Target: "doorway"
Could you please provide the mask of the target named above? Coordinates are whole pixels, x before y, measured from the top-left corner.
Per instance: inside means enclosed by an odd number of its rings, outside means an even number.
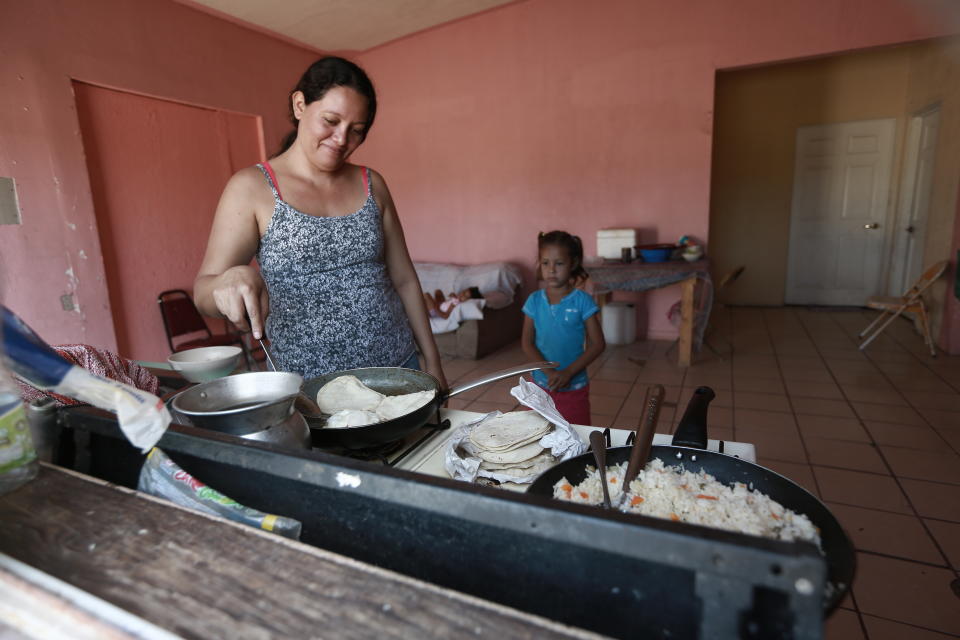
[[[786,304],[863,306],[870,296],[881,292],[885,238],[888,234],[888,198],[893,161],[896,125],[896,119],[875,120],[800,127],[797,131],[793,194],[790,221],[789,253],[786,292]]]
[[[224,185],[234,172],[264,159],[260,117],[214,109],[77,82],[73,84],[101,246],[118,351],[121,356],[135,360],[162,361],[170,354],[157,304],[157,293],[169,289],[191,289],[204,253],[213,215]]]

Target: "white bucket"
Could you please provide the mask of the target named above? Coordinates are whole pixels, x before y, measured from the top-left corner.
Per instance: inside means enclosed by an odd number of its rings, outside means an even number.
[[[636,312],[633,304],[622,302],[612,302],[605,304],[602,308],[602,331],[607,344],[617,345],[630,344],[636,340]]]

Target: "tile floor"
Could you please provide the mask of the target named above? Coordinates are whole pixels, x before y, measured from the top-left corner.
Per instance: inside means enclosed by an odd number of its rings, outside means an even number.
[[[670,342],[654,341],[611,347],[590,367],[593,422],[596,426],[636,427],[646,386],[660,382],[668,392],[657,430],[671,433],[694,387],[710,385],[718,394],[709,411],[711,437],[755,443],[759,463],[792,479],[823,499],[844,526],[858,550],[858,569],[852,592],[826,624],[826,638],[880,640],[960,637],[960,582],[953,584],[960,570],[960,357],[931,357],[907,320],[896,322],[864,352],[858,351],[856,335],[872,318],[871,312],[790,308],[725,308],[710,341],[725,358],[721,359],[706,350],[688,370],[678,369]],[[478,360],[446,359],[445,372],[451,384],[526,361],[517,344]],[[450,399],[450,407],[478,411],[511,410],[517,405],[507,391],[515,382],[506,380],[469,391]]]

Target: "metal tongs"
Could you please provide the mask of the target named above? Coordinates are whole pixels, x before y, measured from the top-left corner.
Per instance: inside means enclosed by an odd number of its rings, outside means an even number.
[[[621,492],[617,507],[621,507],[625,501],[630,484],[646,464],[649,458],[656,427],[665,392],[663,385],[657,384],[647,388],[644,401],[645,411],[644,415],[639,422],[629,460],[621,488]]]

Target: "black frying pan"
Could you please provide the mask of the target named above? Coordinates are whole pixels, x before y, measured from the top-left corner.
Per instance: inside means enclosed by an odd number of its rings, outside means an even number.
[[[304,383],[303,392],[314,400],[321,387],[335,378],[345,375],[355,375],[364,385],[385,395],[399,395],[432,390],[435,394],[432,401],[410,413],[388,421],[364,426],[344,428],[325,428],[323,420],[308,419],[313,447],[340,447],[348,449],[362,449],[371,448],[398,440],[422,427],[450,397],[478,386],[541,368],[552,368],[558,365],[553,362],[537,362],[495,372],[445,391],[441,389],[438,380],[430,374],[416,370],[393,367],[374,367],[335,372],[308,380]]]
[[[824,605],[827,614],[839,604],[852,583],[855,570],[855,555],[852,544],[836,518],[820,500],[792,481],[768,469],[735,457],[706,450],[707,442],[706,421],[707,407],[715,394],[709,387],[700,387],[695,392],[674,436],[672,446],[653,445],[649,460],[660,459],[667,466],[677,467],[683,465],[693,471],[701,468],[721,482],[728,485],[741,482],[767,495],[789,509],[807,516],[820,531],[822,549],[826,559],[828,583],[831,587],[826,595]],[[559,463],[542,474],[527,488],[527,493],[553,498],[553,486],[564,477],[574,486],[586,479],[588,466],[595,466],[594,456],[590,452]],[[631,447],[615,447],[607,450],[607,466],[628,461]]]

